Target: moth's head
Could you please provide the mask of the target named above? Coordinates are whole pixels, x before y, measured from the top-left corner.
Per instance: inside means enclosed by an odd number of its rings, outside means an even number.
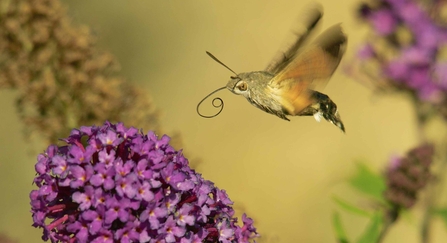
[[[242,74],[238,74],[238,76],[231,76],[231,78],[228,82],[226,86],[228,90],[229,90],[235,94],[244,96],[248,95],[250,82],[249,84],[248,79],[246,79],[244,73],[240,73]]]

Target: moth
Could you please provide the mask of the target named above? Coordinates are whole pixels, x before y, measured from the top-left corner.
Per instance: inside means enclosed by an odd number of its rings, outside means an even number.
[[[325,94],[316,90],[326,84],[340,63],[346,48],[347,38],[339,23],[327,29],[309,44],[304,45],[323,15],[321,8],[312,8],[305,14],[306,18],[303,23],[304,30],[297,34],[294,42],[284,52],[280,52],[266,68],[262,71],[247,72],[237,74],[210,53],[206,52],[209,56],[235,74],[228,82],[226,86],[220,88],[207,95],[197,106],[197,111],[200,116],[207,118],[215,117],[223,110],[224,104],[222,98],[214,98],[212,102],[213,106],[221,109],[214,115],[207,116],[200,113],[199,107],[203,101],[213,94],[226,88],[236,95],[242,95],[254,106],[268,113],[275,115],[284,120],[290,121],[286,116],[313,116],[318,122],[323,118],[332,123],[345,132],[345,128],[339,114],[336,104]]]

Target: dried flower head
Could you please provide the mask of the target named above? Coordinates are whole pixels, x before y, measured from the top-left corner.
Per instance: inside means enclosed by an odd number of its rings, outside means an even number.
[[[18,241],[13,240],[6,235],[7,234],[1,233],[0,234],[0,243],[18,243]]]
[[[98,50],[95,39],[86,27],[76,27],[72,24],[59,0],[16,0],[2,2],[0,12],[0,88],[12,88],[18,91],[17,107],[21,118],[24,122],[29,134],[34,131],[39,131],[39,138],[44,138],[51,143],[55,143],[57,139],[68,134],[71,128],[79,125],[100,124],[107,120],[112,121],[120,121],[149,130],[159,130],[158,115],[146,92],[128,83],[117,74],[117,64],[113,56],[109,53]]]
[[[405,157],[395,157],[391,159],[390,165],[386,173],[387,189],[385,192],[385,198],[394,205],[404,208],[410,208],[416,203],[417,193],[427,184],[430,177],[430,166],[432,162],[432,158],[434,153],[434,147],[431,145],[425,144],[410,150]]]
[[[243,227],[238,226],[230,200],[224,190],[220,190],[189,167],[188,161],[182,154],[169,145],[170,138],[165,135],[159,138],[151,131],[146,135],[134,128],[126,128],[122,123],[114,124],[106,122],[102,127],[91,126],[72,130],[71,135],[62,140],[68,144],[64,146],[49,146],[45,152],[39,155],[35,167],[37,175],[33,182],[39,187],[30,193],[34,227],[43,228],[43,239],[55,242],[188,242],[250,242],[257,234],[251,219],[243,215],[242,219]]]
[[[447,7],[447,1],[388,0],[371,0],[362,4],[359,9],[359,16],[369,24],[373,30],[369,32],[367,41],[363,44],[358,53],[358,58],[351,64],[350,73],[357,78],[365,78],[377,88],[382,91],[396,91],[408,93],[418,102],[430,105],[447,117],[447,112],[443,112],[443,107],[447,106],[447,73],[445,68],[447,64],[447,28],[446,21],[439,21],[442,19],[447,20],[440,10]]]

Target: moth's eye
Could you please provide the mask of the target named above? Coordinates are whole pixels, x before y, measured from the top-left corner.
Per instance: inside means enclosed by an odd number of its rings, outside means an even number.
[[[248,87],[246,82],[241,82],[237,84],[237,88],[241,91],[246,91]]]

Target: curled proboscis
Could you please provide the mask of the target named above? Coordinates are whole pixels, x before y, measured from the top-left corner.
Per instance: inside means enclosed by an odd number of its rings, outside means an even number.
[[[209,94],[199,102],[196,109],[198,114],[202,117],[207,118],[213,118],[219,115],[222,111],[224,107],[224,103],[222,99],[219,97],[214,98],[212,101],[213,108],[214,107],[219,109],[219,110],[216,114],[212,115],[204,115],[200,113],[199,108],[202,103],[209,97],[215,93],[226,88],[227,87],[222,87],[218,89],[217,89]]]

